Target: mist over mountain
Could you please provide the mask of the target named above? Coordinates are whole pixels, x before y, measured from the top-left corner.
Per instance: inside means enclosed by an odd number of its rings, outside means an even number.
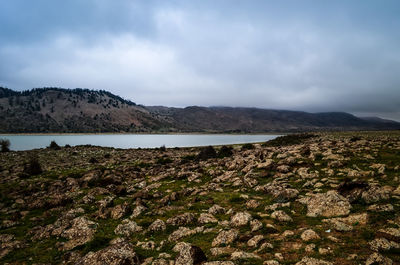
[[[191,106],[184,108],[177,108],[161,106],[146,106],[140,105],[103,90],[48,88],[40,88],[19,92],[0,87],[0,133],[38,133],[113,132],[157,133],[168,132],[197,132],[222,133],[226,132],[243,133],[284,132],[294,132],[318,130],[395,130],[400,129],[400,123],[375,117],[360,118],[348,113],[340,112],[313,113],[285,110],[275,110],[255,108],[217,107],[207,107]]]

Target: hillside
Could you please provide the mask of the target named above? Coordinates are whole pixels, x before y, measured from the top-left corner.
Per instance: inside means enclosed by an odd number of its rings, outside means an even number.
[[[262,144],[199,148],[147,149],[122,149],[82,146],[0,153],[0,264],[64,264],[95,265],[99,264],[132,265],[140,264],[147,265],[277,265],[281,264],[312,265],[400,264],[400,132],[335,132],[284,136]]]
[[[148,132],[166,126],[161,122],[154,118],[146,108],[139,106],[132,102],[125,100],[106,91],[95,91],[84,89],[77,89],[71,90],[54,88],[36,89],[20,93],[0,88],[0,132],[115,132]]]
[[[289,132],[327,130],[393,130],[400,129],[400,123],[377,118],[359,118],[351,114],[339,112],[321,113],[311,113],[296,111],[260,109],[254,108],[207,107],[194,106],[183,108],[173,108],[161,106],[141,106],[105,91],[99,91],[84,89],[41,88],[22,92],[18,92],[0,87],[0,133],[47,132],[195,132],[234,132],[238,133]]]

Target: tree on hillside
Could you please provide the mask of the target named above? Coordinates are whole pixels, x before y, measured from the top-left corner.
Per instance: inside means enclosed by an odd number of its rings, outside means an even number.
[[[9,146],[10,148],[10,141],[7,139],[0,139],[1,152],[8,152],[10,151]]]

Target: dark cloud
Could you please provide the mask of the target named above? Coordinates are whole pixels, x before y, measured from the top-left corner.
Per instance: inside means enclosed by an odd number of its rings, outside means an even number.
[[[398,1],[323,1],[178,1],[78,0],[62,1],[42,0],[32,1],[14,0],[0,2],[0,84],[11,88],[22,89],[45,86],[84,87],[109,90],[139,103],[174,106],[205,105],[254,106],[258,107],[312,111],[345,111],[364,116],[376,115],[400,120],[400,22]]]

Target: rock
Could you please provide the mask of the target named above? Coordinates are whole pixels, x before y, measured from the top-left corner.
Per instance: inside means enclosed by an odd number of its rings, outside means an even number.
[[[363,192],[361,196],[364,201],[369,204],[369,203],[373,203],[378,202],[382,200],[386,200],[390,198],[391,193],[392,189],[390,186],[387,186],[381,187],[377,185],[373,185],[375,186],[371,186],[368,190]]]
[[[137,254],[135,253],[133,245],[129,243],[125,242],[118,244],[112,245],[96,252],[90,252],[84,256],[81,260],[76,263],[78,265],[136,265],[140,264],[139,258]]]
[[[260,242],[264,239],[264,236],[262,235],[257,235],[248,240],[247,244],[249,247],[256,248]]]
[[[257,208],[260,204],[260,202],[256,200],[250,200],[246,202],[246,207],[249,209],[253,209]]]
[[[142,242],[138,241],[135,245],[145,250],[154,250],[156,246],[155,242],[153,241],[146,241]]]
[[[305,252],[311,253],[315,251],[314,250],[316,247],[316,245],[314,244],[308,244],[305,248]]]
[[[226,255],[231,254],[236,251],[236,249],[229,247],[215,247],[210,249],[210,253],[214,256]]]
[[[279,211],[275,211],[271,214],[271,218],[275,219],[281,222],[292,222],[293,220],[290,216],[283,211],[281,210],[277,210]]]
[[[319,235],[314,231],[311,229],[307,229],[309,230],[305,230],[301,235],[301,239],[306,242],[314,240],[316,240],[320,239]]]
[[[250,224],[251,231],[254,232],[260,230],[263,226],[262,222],[258,221],[260,220],[255,219],[251,221]]]
[[[283,173],[288,173],[290,170],[290,166],[286,165],[281,165],[276,168],[278,172]]]
[[[217,223],[218,221],[212,214],[208,213],[201,213],[198,219],[198,222],[201,224],[213,223]]]
[[[263,264],[264,265],[279,265],[280,263],[278,261],[274,260],[266,260],[268,261],[264,261]]]
[[[330,222],[334,230],[335,229],[337,231],[342,232],[346,232],[354,230],[352,226],[338,220],[331,220],[331,222]]]
[[[333,250],[329,247],[327,248],[320,248],[318,249],[318,253],[321,255],[325,255],[332,254],[333,252]]]
[[[125,215],[127,214],[130,209],[129,204],[126,202],[122,203],[124,204],[120,204],[116,206],[111,210],[111,214],[110,214],[112,219],[119,219]]]
[[[89,220],[86,217],[82,216],[76,218],[72,220],[72,224],[70,228],[62,232],[61,236],[70,240],[65,242],[62,247],[63,250],[70,250],[76,247],[84,244],[92,240],[96,231],[97,227],[97,223]]]
[[[400,196],[400,185],[393,191],[393,195]]]
[[[166,228],[166,226],[165,222],[159,219],[158,219],[154,221],[148,228],[149,231],[153,232],[164,231]]]
[[[232,229],[231,230],[225,231],[221,231],[213,241],[212,244],[213,247],[222,245],[223,244],[228,245],[233,242],[237,238],[239,234],[238,230]]]
[[[374,252],[376,253],[371,254],[367,259],[365,265],[378,265],[376,264],[383,265],[392,265],[393,263],[394,262],[390,259],[381,255],[381,254]]]
[[[0,234],[0,259],[2,258],[15,249],[23,247],[20,241],[16,240],[15,241],[15,236],[10,234]]]
[[[219,214],[223,214],[227,211],[224,208],[218,205],[212,205],[214,206],[210,207],[208,211],[209,213],[214,215]]]
[[[239,212],[232,216],[232,217],[230,221],[231,226],[238,227],[247,225],[252,219],[252,216],[247,212]]]
[[[148,209],[146,207],[142,205],[138,205],[133,211],[131,217],[135,218],[139,216],[145,211]]]
[[[250,253],[242,251],[236,251],[231,254],[231,259],[234,260],[252,259],[261,259],[261,257],[253,253]]]
[[[328,219],[326,220],[333,221],[337,221],[342,222],[349,225],[359,224],[360,225],[366,225],[368,220],[368,214],[366,213],[363,213],[359,214],[353,214],[346,217],[340,217]],[[325,221],[324,219],[323,221]]]
[[[153,261],[152,261],[151,265],[169,265],[170,263],[166,260],[164,258],[160,258],[158,259],[157,259]],[[145,265],[145,263],[142,263],[142,265]]]
[[[333,265],[333,263],[317,259],[313,258],[305,257],[300,261],[295,264],[296,265]]]
[[[181,249],[175,261],[175,265],[199,265],[206,261],[207,261],[207,259],[203,251],[199,247],[188,244]]]
[[[378,205],[374,204],[375,205],[370,205],[367,209],[368,211],[383,212],[390,212],[394,211],[394,206],[391,204]]]
[[[309,197],[305,197],[299,200],[302,203],[306,204],[308,209],[307,216],[312,217],[322,216],[327,217],[332,217],[336,216],[347,215],[350,213],[351,205],[347,199],[339,194],[335,191],[329,191],[326,193],[321,193],[312,195]]]
[[[186,227],[179,227],[178,229],[171,234],[169,235],[168,240],[172,242],[175,242],[183,238],[184,237],[198,233],[205,231],[203,227],[199,227],[194,229],[190,229]]]
[[[268,169],[272,168],[273,164],[274,166],[274,161],[271,159],[267,159],[265,162],[261,163],[260,162],[257,166],[258,169]]]
[[[263,186],[258,186],[254,189],[257,191],[262,191],[273,196],[275,200],[276,201],[281,202],[285,202],[292,199],[296,198],[298,196],[299,192],[298,190],[292,188],[289,184],[282,182],[281,182],[274,180],[274,181]]]
[[[176,252],[180,252],[184,247],[189,246],[190,246],[190,244],[185,242],[179,242],[173,247],[172,251]]]
[[[195,221],[195,217],[193,213],[184,213],[170,218],[165,222],[169,225],[178,226],[187,225],[192,223]]]
[[[140,232],[143,230],[142,227],[137,225],[136,222],[132,221],[128,219],[124,219],[121,224],[118,225],[114,231],[115,234],[120,235],[127,237],[129,237],[135,233]]]
[[[370,247],[373,251],[379,251],[384,250],[382,251],[387,251],[393,248],[399,249],[400,248],[400,244],[393,241],[390,241],[385,238],[377,238],[368,243]]]
[[[378,231],[379,235],[381,235],[386,238],[391,240],[399,242],[400,240],[400,229],[398,228],[386,228],[384,229],[379,229]]]
[[[236,264],[231,261],[209,261],[211,262],[206,262],[201,265],[234,265]]]
[[[265,209],[267,211],[272,210],[270,211],[274,211],[279,208],[290,207],[291,203],[289,202],[285,203],[275,203],[271,205],[266,206]]]
[[[361,198],[361,194],[366,190],[367,190],[369,186],[367,182],[363,181],[347,181],[340,183],[337,189],[340,195],[346,197],[349,201],[351,203]]]
[[[272,244],[267,242],[263,242],[265,243],[262,243],[260,247],[254,252],[258,253],[261,252],[266,249],[272,249],[274,248]]]

